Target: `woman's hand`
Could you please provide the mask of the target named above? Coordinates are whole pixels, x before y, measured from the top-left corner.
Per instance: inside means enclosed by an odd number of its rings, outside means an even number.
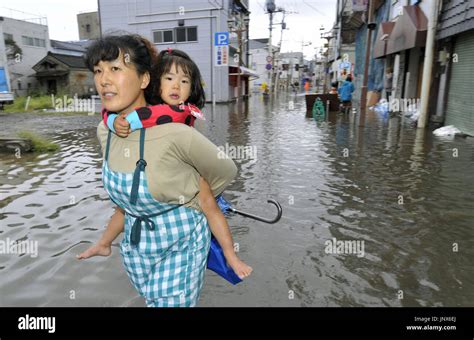
[[[124,115],[119,115],[115,120],[113,125],[116,133],[119,137],[126,137],[131,133],[130,124],[127,120],[126,120]]]
[[[85,259],[96,256],[109,256],[111,253],[111,245],[109,244],[104,244],[100,242],[98,242],[98,243],[92,246],[85,251],[78,255],[76,255],[77,260]]]

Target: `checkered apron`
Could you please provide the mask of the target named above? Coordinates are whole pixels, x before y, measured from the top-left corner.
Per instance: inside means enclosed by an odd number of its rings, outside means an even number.
[[[125,210],[125,234],[120,246],[120,250],[125,268],[132,283],[138,291],[146,300],[147,307],[173,307],[196,306],[203,283],[210,243],[211,235],[205,216],[197,210],[180,205],[163,203],[155,200],[149,192],[145,170],[146,163],[143,157],[145,134],[146,129],[141,129],[140,136],[140,158],[134,173],[124,173],[111,170],[108,165],[108,159],[111,131],[109,131],[102,171],[104,187],[112,201]]]

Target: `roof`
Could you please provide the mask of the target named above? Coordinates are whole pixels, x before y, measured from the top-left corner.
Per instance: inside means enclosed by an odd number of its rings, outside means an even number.
[[[52,48],[67,50],[75,51],[80,52],[85,52],[86,50],[84,46],[75,42],[66,42],[54,40],[50,39],[51,45]]]
[[[48,52],[48,54],[36,64],[33,67],[34,70],[36,66],[41,64],[51,57],[66,65],[71,68],[78,68],[83,69],[87,68],[85,64],[84,60],[82,56],[66,55],[64,55],[56,53]]]
[[[84,61],[83,57],[80,56],[66,55],[59,54],[48,52],[48,55],[50,55],[72,68],[87,68]]]
[[[458,34],[471,29],[474,29],[474,0],[444,0],[442,6],[440,15],[438,21],[437,39],[443,39],[453,35]]]

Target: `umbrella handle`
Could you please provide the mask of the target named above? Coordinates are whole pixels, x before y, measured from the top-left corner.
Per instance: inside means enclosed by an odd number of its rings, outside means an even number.
[[[277,216],[273,219],[268,219],[254,215],[241,211],[238,210],[231,207],[230,206],[230,211],[237,214],[260,221],[266,223],[273,224],[277,222],[281,219],[282,213],[282,208],[279,202],[275,200],[271,199],[267,200],[267,202],[276,206],[277,208]]]

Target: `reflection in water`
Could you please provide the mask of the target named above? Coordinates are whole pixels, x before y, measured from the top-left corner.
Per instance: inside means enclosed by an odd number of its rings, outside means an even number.
[[[263,216],[272,216],[274,212],[266,202],[267,197],[277,199],[283,206],[283,217],[277,225],[269,225],[233,215],[229,220],[241,257],[255,269],[250,279],[236,286],[231,286],[211,272],[207,273],[200,306],[468,306],[474,304],[474,287],[472,211],[474,176],[472,171],[474,146],[473,139],[435,140],[430,132],[414,128],[400,116],[380,117],[368,110],[363,116],[331,114],[323,122],[305,118],[304,97],[281,93],[275,100],[258,95],[245,102],[205,107],[206,122],[197,121],[197,128],[219,146],[255,147],[257,158],[243,157],[235,160],[239,170],[238,176],[224,194],[239,209]],[[98,238],[114,210],[101,184],[101,159],[95,132],[99,117],[76,116],[73,124],[64,117],[47,118],[48,124],[43,125],[44,117],[32,117],[23,123],[38,127],[62,146],[57,154],[25,154],[18,160],[12,155],[3,155],[0,163],[1,221],[0,240],[33,240],[39,243],[39,257],[2,254],[0,258],[0,306],[144,306],[129,282],[115,244],[112,256],[79,262],[73,257]],[[364,241],[365,255],[326,253],[325,242],[332,239]],[[81,127],[71,131],[70,126]]]

